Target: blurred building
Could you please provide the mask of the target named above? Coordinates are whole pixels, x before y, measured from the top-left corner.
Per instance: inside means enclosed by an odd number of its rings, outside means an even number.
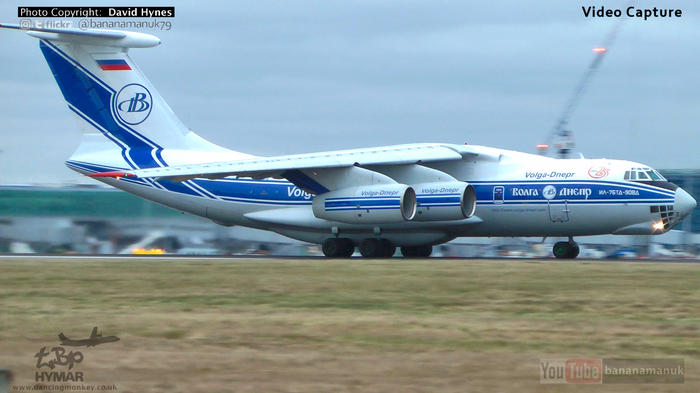
[[[310,251],[307,244],[289,239],[274,233],[239,227],[224,227],[213,223],[209,220],[168,208],[110,187],[98,186],[64,186],[60,187],[13,185],[0,186],[0,252],[67,252],[109,254],[130,252],[132,248],[149,249],[162,249],[169,253],[207,254],[232,253],[295,255],[316,254],[315,246]]]
[[[203,218],[186,214],[103,185],[51,187],[44,186],[0,185],[0,252],[68,252],[110,254],[131,252],[135,249],[161,249],[169,253],[206,254],[238,254],[319,255],[318,248],[269,232],[239,227],[223,227]],[[615,249],[628,248],[646,254],[658,244],[670,249],[697,252],[696,245],[700,243],[700,206],[675,229],[680,230],[659,236],[599,236],[576,238],[581,245],[586,245],[588,254],[593,257],[607,255]],[[500,256],[550,256],[552,243],[562,239],[548,238],[546,242],[533,238],[461,238],[435,248],[435,256],[493,257]],[[674,182],[700,201],[700,170],[667,170],[661,172],[669,181]]]

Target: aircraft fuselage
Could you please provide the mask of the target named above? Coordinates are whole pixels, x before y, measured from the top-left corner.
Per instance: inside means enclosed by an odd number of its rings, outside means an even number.
[[[315,218],[311,208],[314,195],[284,180],[257,180],[228,178],[216,180],[196,179],[175,183],[166,180],[158,182],[145,179],[101,179],[108,184],[167,206],[207,218],[222,225],[238,225],[273,231],[298,240],[319,243],[340,233],[344,236],[358,242],[369,235],[378,233],[398,246],[442,243],[460,236],[498,237],[502,236],[537,237],[581,236],[607,234],[651,235],[665,233],[688,212],[683,200],[687,193],[662,179],[645,181],[625,179],[625,174],[634,168],[654,170],[644,165],[627,161],[598,159],[557,160],[528,154],[477,146],[481,155],[459,161],[443,162],[425,166],[448,174],[473,186],[476,194],[476,210],[471,218],[451,221],[409,221],[397,223],[364,225],[343,223]],[[110,167],[82,164],[73,159],[68,166],[84,173],[104,171]],[[381,167],[373,167],[373,171],[381,171]]]

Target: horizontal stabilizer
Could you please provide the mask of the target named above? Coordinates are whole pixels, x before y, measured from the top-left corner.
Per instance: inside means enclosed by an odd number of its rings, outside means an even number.
[[[148,34],[125,31],[105,30],[83,30],[71,28],[23,28],[18,25],[2,23],[0,28],[23,30],[29,35],[36,38],[52,41],[71,42],[88,45],[97,45],[124,48],[145,48],[157,46],[161,43],[160,39],[154,36]]]

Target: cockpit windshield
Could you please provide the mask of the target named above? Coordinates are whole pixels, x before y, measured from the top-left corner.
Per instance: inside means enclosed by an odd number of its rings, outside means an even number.
[[[666,181],[666,179],[654,169],[646,167],[643,168],[639,167],[635,167],[625,172],[624,179],[627,180],[655,181]]]

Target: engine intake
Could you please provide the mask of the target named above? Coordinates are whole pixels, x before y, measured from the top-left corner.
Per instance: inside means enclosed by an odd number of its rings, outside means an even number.
[[[357,186],[333,191],[318,195],[314,199],[312,205],[313,213],[317,218],[353,224],[381,224],[398,223],[411,220],[415,217],[417,203],[416,194],[413,188],[402,184],[389,184],[385,185]]]

